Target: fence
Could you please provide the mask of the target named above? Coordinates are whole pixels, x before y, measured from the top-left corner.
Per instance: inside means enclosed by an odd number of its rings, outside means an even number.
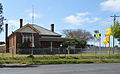
[[[19,49],[18,48],[17,53],[18,54],[14,53],[14,51],[12,48],[11,51],[12,49],[11,53],[6,53],[5,51],[6,49],[5,48],[1,48],[0,51],[1,57],[16,57],[16,54],[17,56],[20,55],[31,55],[29,54],[36,55],[54,55],[52,54],[57,55],[57,54],[62,55],[68,55],[72,54],[73,55],[88,56],[104,56],[109,55],[107,56],[114,55],[120,55],[120,48],[114,48],[100,47],[102,48],[96,47],[91,47],[87,48],[81,49],[83,48],[78,48],[72,49],[74,48],[70,49],[72,48],[51,48],[53,49],[49,48],[35,48],[23,49]]]

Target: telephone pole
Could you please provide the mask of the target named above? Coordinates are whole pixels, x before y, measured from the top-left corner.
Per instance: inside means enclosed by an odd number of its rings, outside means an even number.
[[[114,16],[109,16],[114,18],[113,23],[114,21],[114,25],[115,25],[116,19],[116,17],[120,17],[120,16],[118,16],[114,14]],[[114,36],[113,38],[113,47],[114,49],[115,41]]]

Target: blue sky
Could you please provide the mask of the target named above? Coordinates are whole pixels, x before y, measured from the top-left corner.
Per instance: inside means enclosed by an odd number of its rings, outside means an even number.
[[[120,11],[120,0],[0,0],[0,3],[2,3],[4,10],[4,16],[7,20],[8,21],[4,21],[9,24],[9,34],[13,31],[14,31],[19,28],[19,19],[22,18],[24,19],[24,24],[31,23],[32,6],[34,6],[34,23],[40,26],[44,27],[48,29],[50,29],[50,24],[54,23],[55,25],[55,31],[58,33],[62,34],[62,30],[67,29],[82,29],[90,32],[93,34],[94,34],[94,30],[99,30],[102,34],[102,39],[103,39],[105,32],[105,28],[109,28],[113,23],[113,18],[109,16],[116,14],[116,15],[120,15],[119,13]],[[0,36],[0,41],[4,41],[4,32],[2,32]],[[120,20],[120,18],[117,18],[117,20]]]

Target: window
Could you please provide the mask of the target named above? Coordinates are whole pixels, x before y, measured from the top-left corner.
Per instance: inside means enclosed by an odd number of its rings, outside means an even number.
[[[34,36],[33,38],[32,34],[24,34],[23,37],[22,43],[23,41],[23,43],[26,42],[34,42]]]

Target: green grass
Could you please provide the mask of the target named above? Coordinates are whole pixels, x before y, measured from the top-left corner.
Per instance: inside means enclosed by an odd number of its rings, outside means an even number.
[[[30,55],[17,55],[19,54],[14,55],[14,56],[13,58],[12,54],[8,53],[3,54],[5,55],[1,54],[0,55],[0,64],[17,64],[15,63],[20,64],[72,64],[87,63],[120,63],[120,55],[110,55],[102,54],[98,54],[95,56],[94,54],[88,53],[83,53],[82,55],[80,54],[71,54],[67,55],[63,54],[47,55],[35,55],[31,58],[32,57],[27,57]]]
[[[84,53],[80,54],[82,53],[76,54],[57,54],[49,55],[51,54],[45,55],[34,55],[35,57],[39,57],[48,56],[46,57],[51,56],[49,57],[54,56],[84,56],[82,57],[89,56],[95,56],[93,57],[98,56],[114,56],[112,53],[112,51],[110,55],[107,53],[103,54],[102,52],[101,54],[97,53],[95,54],[94,52],[86,53],[87,52]],[[19,55],[19,54],[5,53],[0,53],[0,57],[14,57],[12,56],[17,57],[27,57],[29,55],[25,54]],[[120,55],[120,54],[119,53],[119,55]]]
[[[87,63],[120,63],[120,60],[116,59],[100,59],[102,60],[98,59],[58,59],[44,60],[35,59],[33,60],[0,60],[0,63],[3,64],[14,64],[12,63],[16,64],[20,63],[18,64],[30,64],[28,65],[33,64],[74,64]]]

